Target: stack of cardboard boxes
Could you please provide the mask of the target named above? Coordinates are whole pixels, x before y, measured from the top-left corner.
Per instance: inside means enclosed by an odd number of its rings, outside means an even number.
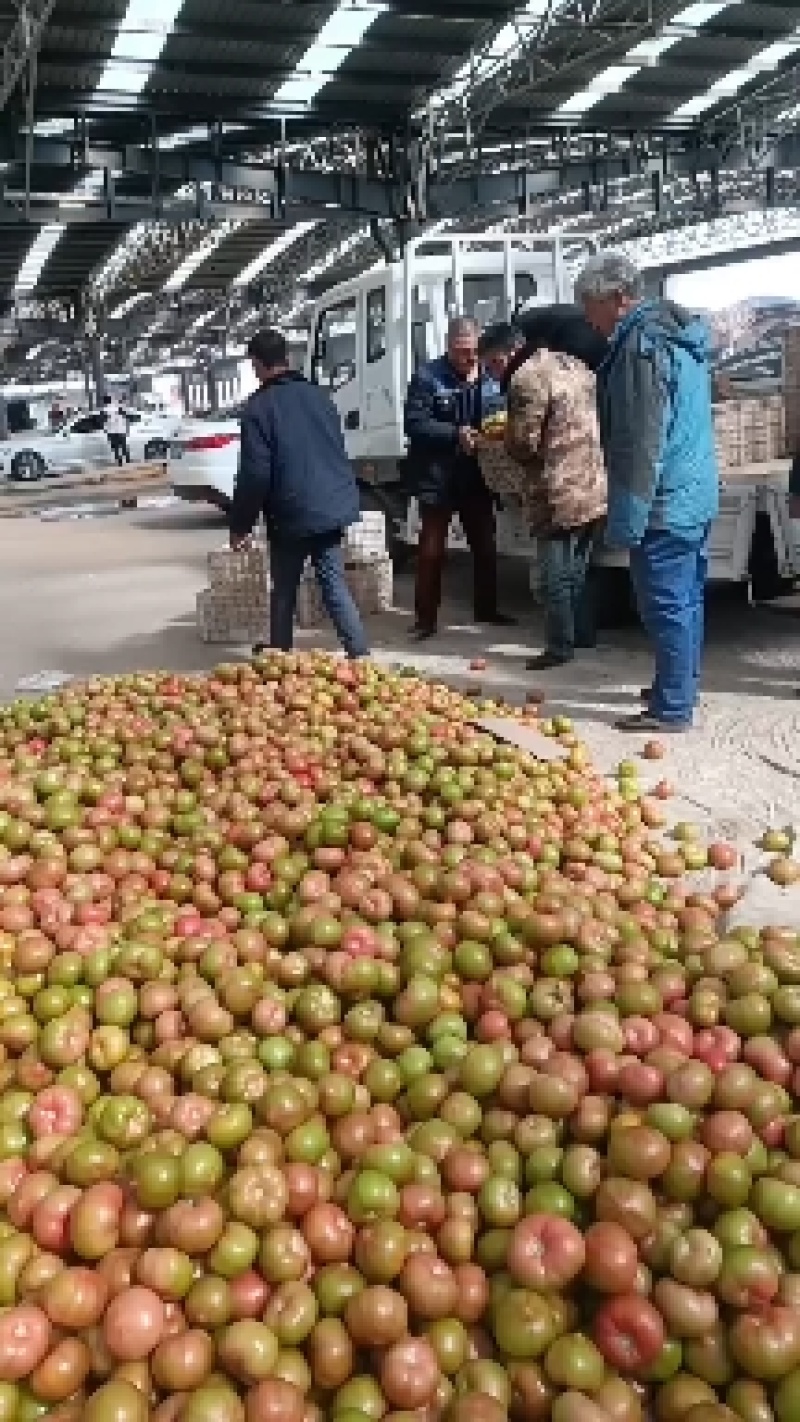
[[[201,639],[208,643],[250,643],[263,640],[268,636],[268,607],[270,583],[268,551],[261,545],[243,551],[219,550],[208,555],[209,586],[197,595],[197,624]],[[347,583],[362,614],[375,613],[391,606],[393,595],[392,563],[386,548],[386,522],[383,513],[367,511],[345,534],[343,545]],[[311,564],[304,569],[299,590],[296,613],[297,625],[303,628],[323,627],[328,621]]]
[[[386,545],[386,523],[384,514],[377,511],[364,511],[358,523],[347,530],[343,544],[346,578],[349,588],[360,611],[366,615],[384,610],[393,604],[393,566]],[[314,575],[313,568],[309,565],[304,571],[297,603],[296,619],[299,627],[310,628],[325,625],[328,620]]]
[[[722,469],[772,462],[783,458],[786,452],[787,436],[784,401],[780,394],[741,400],[727,400],[714,407],[714,422],[719,462]]]
[[[258,546],[237,552],[227,549],[208,553],[209,586],[197,595],[197,624],[201,639],[208,643],[234,643],[264,640],[267,634],[269,582],[266,555],[263,547]]]

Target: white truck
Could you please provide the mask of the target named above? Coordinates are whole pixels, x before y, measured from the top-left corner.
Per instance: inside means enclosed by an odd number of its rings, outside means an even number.
[[[590,249],[570,248],[568,266],[561,236],[544,238],[535,234],[438,232],[410,242],[401,261],[377,266],[326,291],[313,308],[306,360],[306,375],[329,390],[341,415],[348,450],[366,501],[384,509],[394,530],[394,549],[398,554],[416,544],[420,519],[415,499],[404,492],[402,479],[405,450],[403,407],[408,380],[417,366],[444,351],[448,318],[455,313],[474,316],[481,324],[510,319],[523,308],[572,299],[572,271]],[[712,529],[710,575],[716,581],[742,583],[758,597],[770,597],[800,572],[797,526],[791,523],[781,469],[762,481],[723,483],[720,514]],[[513,511],[500,509],[497,520],[498,549],[503,554],[526,557],[531,563],[531,585],[536,586],[536,545]],[[625,567],[625,558],[602,551],[597,562],[609,570],[609,583],[628,583],[612,570]],[[452,549],[466,547],[456,519],[449,535]]]

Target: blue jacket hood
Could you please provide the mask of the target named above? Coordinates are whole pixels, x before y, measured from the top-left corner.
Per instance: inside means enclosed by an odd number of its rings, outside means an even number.
[[[662,300],[653,300],[639,304],[622,319],[611,338],[612,355],[620,343],[637,330],[643,339],[656,345],[664,343],[678,344],[699,363],[708,361],[710,350],[709,330],[704,320],[673,302]]]

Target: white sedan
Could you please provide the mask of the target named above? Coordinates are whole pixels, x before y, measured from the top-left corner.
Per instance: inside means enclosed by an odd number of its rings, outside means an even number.
[[[169,474],[173,493],[182,500],[208,503],[226,512],[230,509],[239,459],[240,445],[240,428],[238,411],[222,415],[188,418],[181,423],[169,446]]]
[[[104,413],[100,410],[73,415],[58,432],[32,431],[14,435],[7,441],[0,442],[0,475],[18,482],[31,482],[68,472],[108,466],[113,463],[113,456],[104,427]],[[171,417],[155,412],[128,410],[130,455],[133,463],[167,459],[170,440],[180,424],[180,416]]]

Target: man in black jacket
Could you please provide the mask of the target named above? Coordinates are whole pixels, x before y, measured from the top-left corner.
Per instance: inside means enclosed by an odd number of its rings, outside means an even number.
[[[421,511],[415,596],[416,620],[412,632],[420,640],[435,634],[441,591],[441,579],[449,529],[454,515],[458,515],[473,556],[475,621],[506,626],[514,620],[498,614],[494,510],[493,499],[482,478],[476,452],[477,434],[484,418],[502,408],[504,402],[497,381],[481,367],[478,355],[478,326],[471,318],[457,317],[450,322],[446,355],[420,367],[410,381],[405,402],[405,431],[408,441],[408,468]]]
[[[338,412],[326,392],[289,367],[286,342],[279,330],[258,331],[247,347],[260,387],[247,401],[241,420],[241,451],[230,519],[231,546],[237,548],[247,543],[262,513],[265,519],[271,553],[270,646],[288,651],[293,645],[293,622],[299,584],[306,561],[311,560],[325,607],[349,658],[368,656],[369,649],[361,619],[345,578],[341,546],[344,529],[358,521],[360,513],[357,483],[346,453]]]

